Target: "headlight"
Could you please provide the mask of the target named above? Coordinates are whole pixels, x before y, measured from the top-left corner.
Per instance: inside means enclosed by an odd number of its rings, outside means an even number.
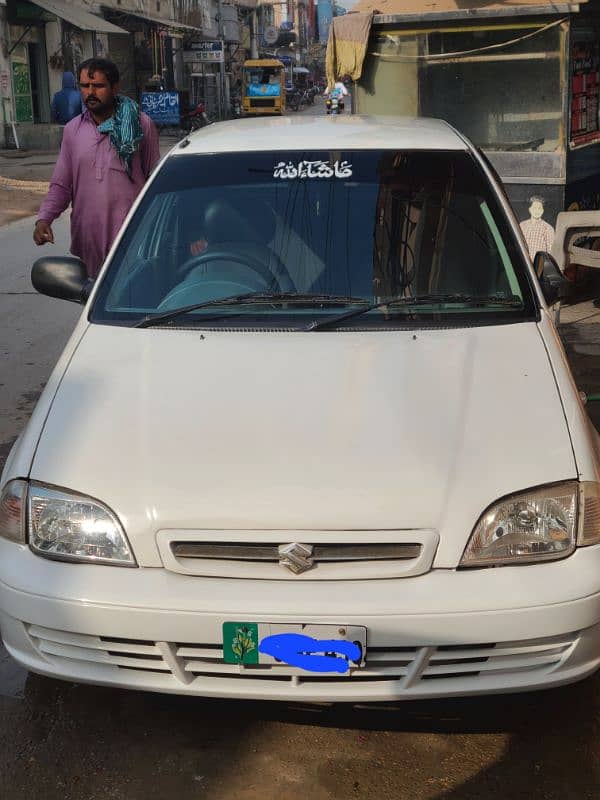
[[[112,512],[97,501],[72,493],[63,492],[32,483],[29,487],[28,498],[28,531],[30,548],[38,555],[59,560],[91,562],[121,566],[135,566],[135,561],[125,534],[118,520]]]
[[[488,508],[479,519],[461,560],[461,566],[488,566],[545,561],[563,558],[574,551],[577,540],[577,517],[580,483],[570,481],[509,496]]]
[[[27,485],[25,480],[16,479],[8,482],[4,487],[0,495],[0,536],[14,542],[24,544],[26,540],[25,531],[25,501]]]

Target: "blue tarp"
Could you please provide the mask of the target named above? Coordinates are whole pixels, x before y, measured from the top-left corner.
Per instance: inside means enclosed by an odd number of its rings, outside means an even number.
[[[246,94],[250,97],[276,97],[280,96],[280,84],[248,84]]]

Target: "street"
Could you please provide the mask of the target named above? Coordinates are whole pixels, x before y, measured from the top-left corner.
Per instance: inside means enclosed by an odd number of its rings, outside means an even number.
[[[80,308],[74,304],[53,302],[50,298],[39,295],[32,287],[29,276],[30,266],[41,253],[31,239],[32,219],[26,219],[0,229],[2,260],[0,276],[0,317],[2,321],[2,369],[0,377],[0,456],[3,462],[12,443],[24,425],[79,314]],[[66,220],[62,220],[54,227],[56,240],[55,251],[68,251],[68,232]]]
[[[0,800],[600,800],[600,131],[600,2],[336,0],[0,0],[0,479],[0,636]],[[36,283],[44,292],[80,299],[96,288],[89,308],[37,292],[31,283],[32,264],[45,255],[58,261],[36,270]]]
[[[523,797],[547,800],[597,800],[600,783],[600,674],[580,684],[543,693],[358,707],[208,700],[131,692],[60,682],[25,673],[0,648],[0,779],[3,799],[12,800],[105,800],[164,800],[171,798],[322,800],[353,798],[408,800],[504,800]],[[0,460],[3,464],[12,443],[21,431],[80,312],[80,307],[38,295],[31,287],[29,273],[32,261],[43,252],[31,242],[31,217],[0,228],[0,318],[3,361],[0,374]],[[598,386],[598,312],[588,303],[584,309],[567,310],[563,318],[574,357],[588,359],[579,369],[587,390]],[[56,223],[54,253],[68,252],[67,223]],[[318,100],[316,106],[300,113],[323,113]]]

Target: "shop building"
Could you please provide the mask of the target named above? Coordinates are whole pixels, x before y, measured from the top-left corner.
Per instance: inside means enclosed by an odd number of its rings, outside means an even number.
[[[25,0],[6,0],[6,5],[0,5],[0,89],[2,104],[2,127],[0,131],[0,147],[19,146],[28,149],[56,148],[62,139],[62,127],[51,123],[50,105],[53,94],[61,88],[63,71],[67,70],[76,72],[79,62],[100,52],[102,37],[117,36],[121,39],[127,38],[126,31],[84,8],[64,0],[40,0],[36,3]]]
[[[484,4],[479,0],[437,0],[424,11],[416,0],[363,0],[356,7],[358,13],[332,20],[332,39],[376,5],[366,47],[356,47],[351,57],[365,57],[355,88],[355,112],[363,114],[396,114],[445,118],[484,151],[503,180],[519,220],[528,218],[529,197],[536,194],[544,200],[546,220],[554,225],[558,211],[600,208],[600,128],[598,111],[600,55],[600,0],[583,3],[554,3],[539,0]],[[343,41],[334,69],[344,73]]]
[[[107,57],[118,65],[121,76],[121,91],[139,101],[143,91],[158,89],[177,91],[183,105],[195,94],[210,101],[211,94],[221,98],[212,102],[215,108],[223,105],[219,63],[209,63],[202,66],[198,72],[203,76],[200,89],[190,55],[195,42],[223,38],[237,47],[239,32],[237,7],[228,5],[219,24],[217,0],[118,0],[84,4],[83,0],[4,0],[0,0],[0,82],[1,111],[0,147],[20,147],[26,149],[54,149],[59,146],[62,136],[62,126],[52,124],[50,117],[51,98],[61,87],[63,71],[77,72],[80,62],[92,56]]]
[[[111,5],[103,4],[101,8],[104,18],[128,32],[129,36],[125,39],[112,36],[106,38],[106,53],[117,65],[121,74],[121,87],[123,92],[138,100],[143,92],[154,89],[184,91],[184,55],[187,41],[203,34],[202,26],[182,20],[180,3],[175,9],[172,0],[146,0],[143,11],[135,0],[113,0]]]

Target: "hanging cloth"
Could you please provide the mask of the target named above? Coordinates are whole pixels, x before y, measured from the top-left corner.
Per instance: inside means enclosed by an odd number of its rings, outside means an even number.
[[[354,81],[360,80],[363,64],[365,58],[373,17],[373,13],[349,13],[333,19],[329,29],[329,35],[326,54],[326,70],[328,86],[332,88],[336,81],[347,75]]]

